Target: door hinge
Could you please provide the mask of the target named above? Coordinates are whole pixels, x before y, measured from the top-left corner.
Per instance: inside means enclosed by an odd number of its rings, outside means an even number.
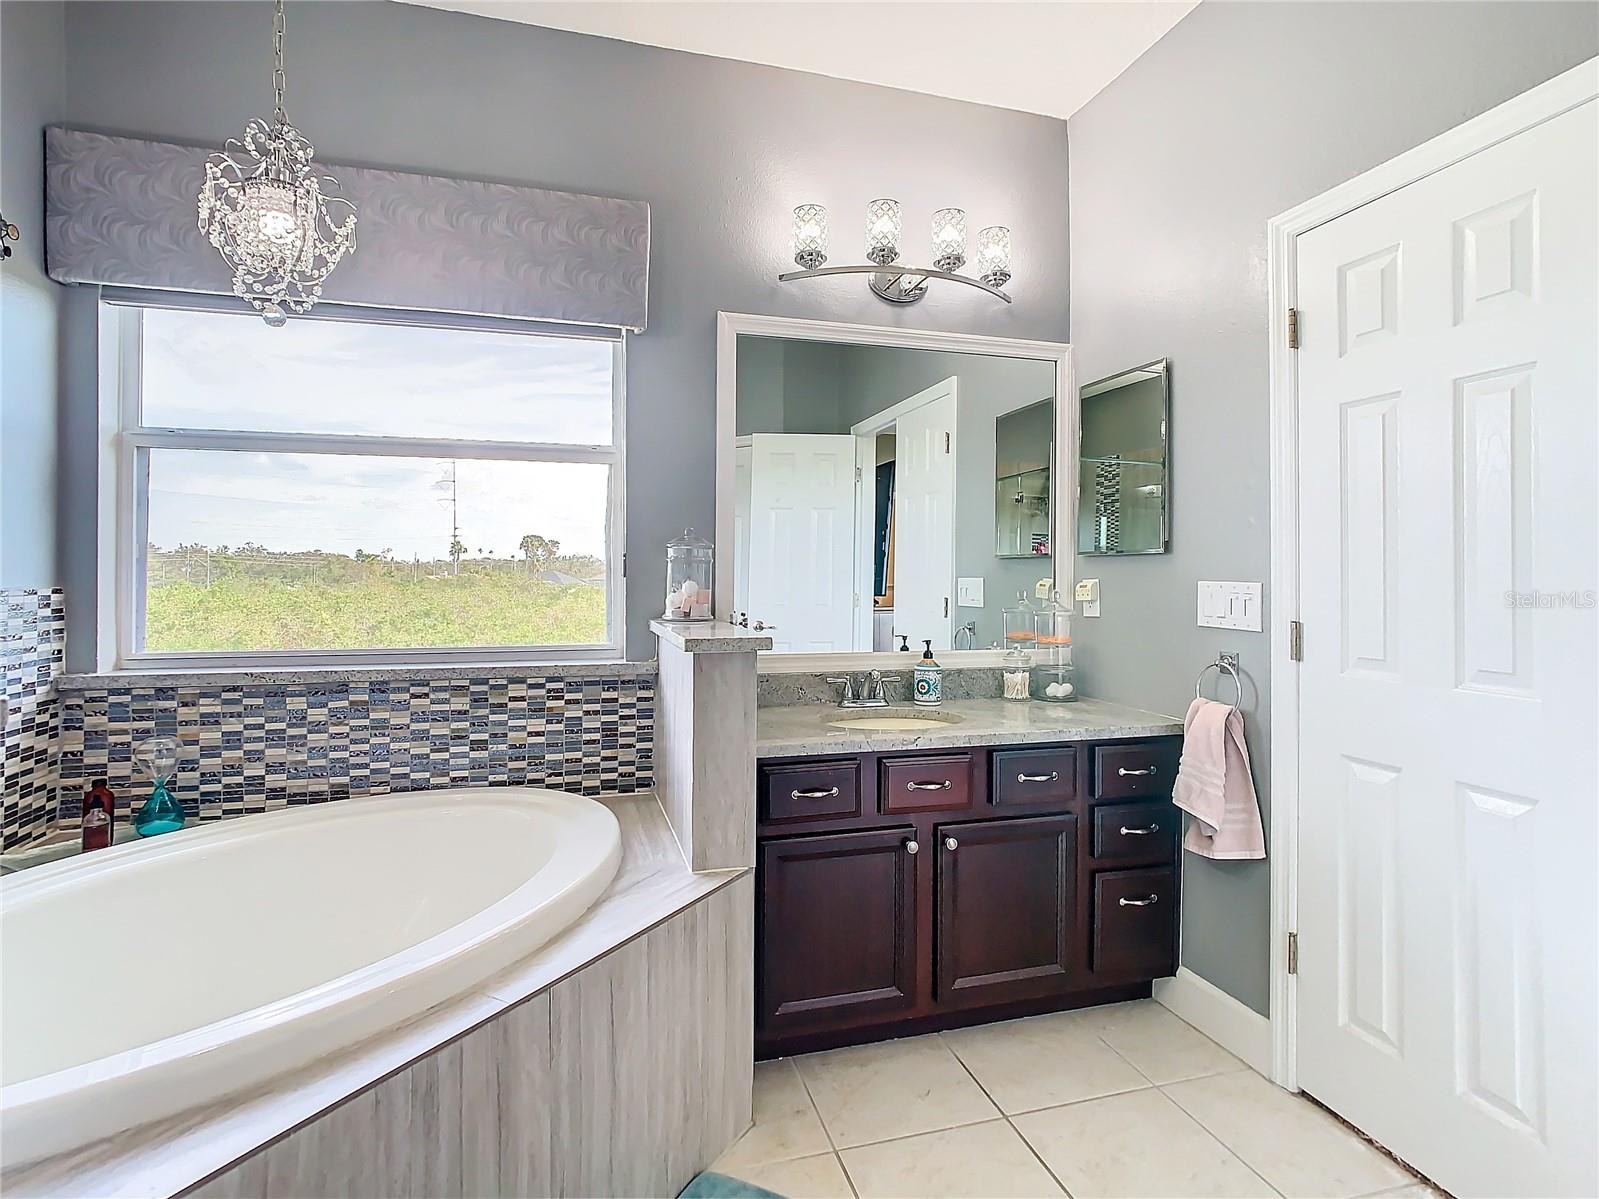
[[[1298,965],[1298,947],[1297,932],[1289,932],[1287,936],[1287,972],[1291,975],[1297,975]]]
[[[863,472],[861,466],[856,466],[854,470],[854,478],[857,483],[861,482],[863,478]]]
[[[944,453],[949,455],[951,446],[951,435],[949,431],[944,431]]]
[[[1288,346],[1291,350],[1300,348],[1299,314],[1297,308],[1291,307],[1287,311],[1287,336]]]
[[[1298,662],[1303,660],[1303,624],[1296,620],[1290,622],[1289,638],[1290,642],[1289,649],[1291,660]]]

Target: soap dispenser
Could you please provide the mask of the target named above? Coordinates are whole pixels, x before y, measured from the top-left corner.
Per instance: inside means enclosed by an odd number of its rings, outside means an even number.
[[[941,680],[942,668],[933,655],[930,639],[924,639],[924,653],[914,667],[913,678],[914,704],[922,706],[936,706],[942,703],[942,685]]]

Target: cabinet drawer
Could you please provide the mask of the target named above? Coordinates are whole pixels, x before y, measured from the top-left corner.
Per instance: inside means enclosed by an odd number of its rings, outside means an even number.
[[[761,765],[760,797],[761,803],[759,817],[762,822],[775,824],[854,817],[861,814],[859,777],[860,769],[857,759],[835,761],[768,765]]]
[[[1097,863],[1123,865],[1168,863],[1173,857],[1179,820],[1176,808],[1164,801],[1140,801],[1127,803],[1104,803],[1095,805],[1091,810],[1092,832],[1092,853]]]
[[[1170,795],[1180,750],[1180,742],[1174,739],[1167,741],[1154,741],[1095,747],[1094,776],[1095,796],[1099,798],[1123,798]]]
[[[955,753],[884,760],[881,764],[881,806],[884,814],[963,809],[969,805],[971,794],[972,756],[968,753]]]
[[[996,806],[1035,806],[1041,804],[1060,806],[1070,802],[1077,797],[1077,750],[1073,748],[1052,748],[1037,750],[1016,750],[998,751],[992,754],[992,779],[989,801]]]
[[[1166,976],[1174,974],[1177,938],[1176,877],[1175,868],[1163,868],[1103,872],[1095,875],[1092,949],[1093,971],[1103,981],[1134,981]]]

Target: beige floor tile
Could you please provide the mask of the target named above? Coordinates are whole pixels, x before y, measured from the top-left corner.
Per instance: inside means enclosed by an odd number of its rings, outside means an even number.
[[[1012,1121],[1075,1199],[1150,1199],[1218,1197],[1245,1199],[1275,1196],[1266,1183],[1158,1090],[1149,1089],[1016,1116]]]
[[[831,1152],[832,1147],[797,1070],[790,1059],[757,1063],[754,1075],[754,1126],[722,1156],[712,1168],[736,1176],[740,1166],[804,1157]]]
[[[1158,1084],[1246,1069],[1245,1064],[1159,1004],[1141,1003],[1121,1005],[1121,1011],[1102,1011],[1096,1029],[1101,1038],[1151,1080]]]
[[[854,1199],[854,1193],[836,1155],[830,1152],[825,1154],[742,1167],[730,1175],[791,1199]]]
[[[794,1059],[836,1147],[843,1148],[993,1119],[999,1113],[937,1034],[922,1037],[830,1051]]]
[[[1360,1196],[1413,1183],[1412,1176],[1309,1101],[1283,1090],[1250,1070],[1181,1082],[1165,1088],[1166,1093],[1289,1199],[1316,1199]]]
[[[1381,1191],[1368,1199],[1448,1199],[1447,1194],[1421,1181],[1415,1181],[1409,1185],[1392,1190]]]
[[[1149,1081],[1068,1012],[958,1030],[941,1034],[1001,1110],[1013,1114],[1146,1087]]]
[[[860,1199],[1029,1199],[1064,1194],[1022,1138],[1003,1119],[845,1150],[840,1155]]]

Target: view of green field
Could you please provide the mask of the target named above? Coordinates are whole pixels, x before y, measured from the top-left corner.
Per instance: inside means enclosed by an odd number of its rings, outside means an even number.
[[[606,596],[602,563],[587,556],[560,557],[543,544],[527,557],[398,562],[382,554],[272,553],[253,546],[231,551],[191,545],[172,551],[150,550],[147,571],[145,648],[151,652],[419,648],[603,643],[606,638]]]

